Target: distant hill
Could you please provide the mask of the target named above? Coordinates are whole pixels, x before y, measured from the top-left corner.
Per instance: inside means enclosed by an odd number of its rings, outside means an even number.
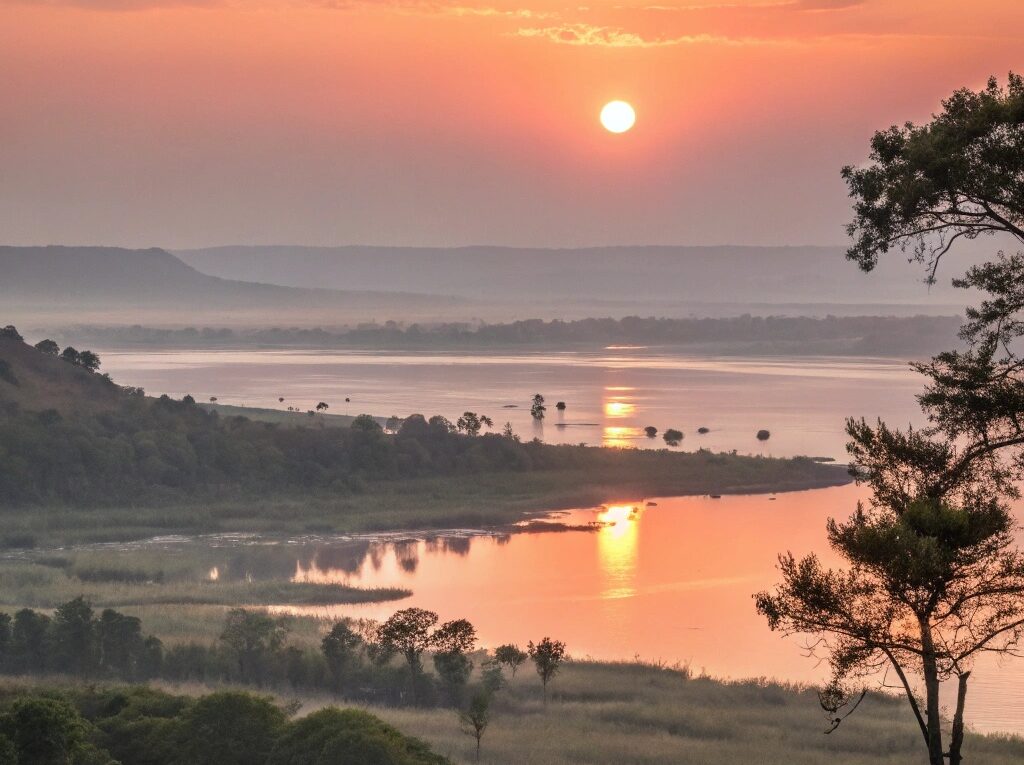
[[[137,250],[101,247],[20,247],[0,246],[0,298],[7,316],[15,320],[117,320],[136,321],[144,317],[164,317],[169,321],[195,320],[196,316],[217,317],[268,321],[270,311],[291,319],[308,316],[323,319],[353,320],[373,316],[389,319],[391,311],[432,316],[460,301],[436,295],[429,296],[376,292],[304,288],[250,282],[206,275],[161,248]]]
[[[38,411],[52,409],[62,413],[107,411],[118,406],[123,396],[122,390],[103,377],[73,364],[43,353],[24,343],[12,328],[0,328],[0,407],[12,404],[21,409]]]
[[[530,249],[497,247],[423,248],[350,246],[325,248],[290,246],[234,246],[176,252],[182,260],[207,274],[292,286],[407,291],[530,305],[556,305],[578,316],[581,303],[595,306],[589,315],[616,315],[615,306],[634,313],[653,306],[663,315],[723,315],[712,306],[730,306],[726,313],[771,313],[771,306],[821,306],[821,310],[801,313],[850,313],[842,305],[912,305],[925,312],[956,313],[964,303],[963,294],[942,283],[929,290],[921,282],[921,270],[897,256],[889,259],[874,273],[866,275],[845,259],[842,247],[628,246],[569,249]],[[901,313],[897,311],[858,311],[862,313]]]

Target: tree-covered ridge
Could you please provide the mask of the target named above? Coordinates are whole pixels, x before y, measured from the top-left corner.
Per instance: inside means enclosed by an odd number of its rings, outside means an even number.
[[[838,483],[836,471],[804,461],[759,460],[708,454],[691,455],[547,445],[536,441],[522,442],[512,434],[467,435],[443,417],[408,416],[389,433],[372,417],[361,414],[348,428],[320,428],[312,416],[309,427],[285,428],[240,417],[223,417],[198,405],[192,398],[146,397],[140,389],[123,389],[96,372],[34,348],[13,337],[0,337],[0,359],[9,360],[14,377],[36,380],[36,392],[26,397],[27,382],[0,384],[0,505],[12,506],[52,503],[75,505],[145,504],[274,495],[347,494],[362,492],[373,482],[421,478],[536,471],[587,470],[598,476],[612,466],[689,472],[726,484],[728,470],[742,468],[741,484],[762,485],[782,465],[821,484]],[[59,376],[59,397],[48,387],[51,376]]]

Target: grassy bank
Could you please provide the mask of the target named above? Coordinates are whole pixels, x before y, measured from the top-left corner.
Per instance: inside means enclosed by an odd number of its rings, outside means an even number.
[[[79,507],[51,506],[3,509],[4,528],[0,543],[10,548],[129,540],[167,534],[195,534],[224,532],[345,533],[387,530],[495,526],[515,522],[532,513],[655,496],[780,492],[839,485],[850,481],[845,469],[802,459],[778,459],[698,452],[680,453],[592,448],[589,467],[515,472],[510,471],[439,477],[367,482],[354,491],[334,494],[320,493],[291,497],[243,497],[211,502],[131,507]]]
[[[0,560],[0,609],[10,611],[24,607],[49,609],[81,595],[96,607],[154,606],[259,606],[269,603],[288,605],[350,604],[398,600],[412,594],[409,590],[398,588],[362,588],[330,583],[291,582],[286,576],[274,579],[221,581],[210,579],[209,568],[202,568],[202,552],[193,550],[169,555],[159,550],[99,552],[73,552],[66,555],[41,555],[28,560]],[[102,560],[102,568],[92,564],[90,560]]]
[[[198,403],[199,407],[207,411],[215,412],[222,417],[244,417],[250,420],[269,423],[286,427],[349,427],[355,419],[355,416],[318,413],[311,417],[306,411],[292,411],[222,404],[218,403]],[[382,417],[380,423],[385,421]]]
[[[830,736],[822,733],[827,726],[813,690],[757,681],[725,683],[705,678],[689,678],[686,673],[635,663],[593,663],[573,662],[552,682],[553,696],[547,707],[542,704],[539,681],[527,665],[497,697],[491,725],[484,735],[481,761],[495,765],[530,765],[660,763],[703,765],[911,765],[924,762],[920,733],[904,700],[871,694],[852,717]],[[459,763],[474,763],[473,740],[461,734],[455,714],[449,710],[377,709],[371,710],[409,734],[428,740],[435,750]],[[971,734],[963,750],[971,762],[999,765],[1021,762],[1024,757],[1024,740]]]
[[[495,697],[490,725],[484,735],[480,762],[492,765],[562,765],[579,762],[588,765],[825,765],[912,765],[925,762],[919,731],[903,699],[872,693],[835,733],[823,735],[827,726],[813,689],[760,680],[729,682],[689,675],[685,670],[664,668],[638,662],[606,663],[576,661],[567,664],[549,687],[550,699],[545,707],[538,678],[527,664]],[[365,708],[406,733],[420,738],[456,763],[475,763],[474,741],[462,732],[455,710],[443,708],[424,709],[369,706]],[[1016,737],[968,734],[964,752],[970,761],[987,765],[1010,765],[1023,761],[1024,740]],[[300,716],[339,702],[332,696],[300,696]],[[209,691],[204,685],[164,685],[171,692],[199,695]],[[295,694],[280,693],[281,702],[296,700]]]

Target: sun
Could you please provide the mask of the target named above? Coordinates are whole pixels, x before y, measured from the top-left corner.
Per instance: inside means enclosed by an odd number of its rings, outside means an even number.
[[[601,124],[609,131],[613,133],[624,133],[632,128],[636,119],[635,111],[629,103],[619,100],[608,102],[601,110],[600,117]]]

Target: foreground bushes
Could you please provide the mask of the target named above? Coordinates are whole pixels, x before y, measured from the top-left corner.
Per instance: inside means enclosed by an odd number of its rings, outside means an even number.
[[[89,687],[56,691],[41,689],[11,689],[0,692],[0,764],[15,765],[229,765],[443,765],[449,760],[433,753],[425,743],[406,736],[374,716],[361,711],[326,708],[298,720],[289,719],[296,710],[282,708],[266,697],[231,690],[193,699],[142,687],[98,689]]]

